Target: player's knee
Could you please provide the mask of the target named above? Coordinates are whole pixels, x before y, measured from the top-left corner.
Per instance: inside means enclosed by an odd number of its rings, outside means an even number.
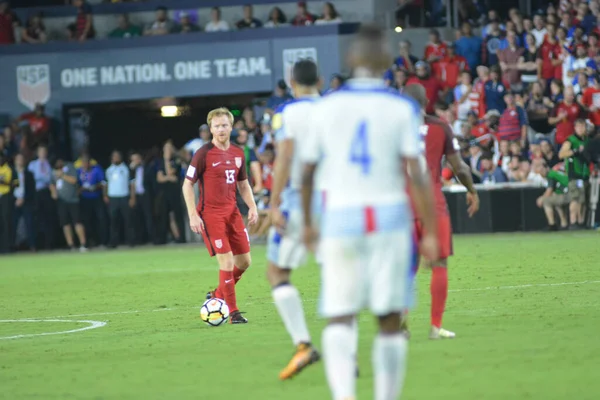
[[[233,258],[229,253],[229,257],[228,255],[217,255],[220,270],[225,271],[233,271],[234,267],[234,262]]]
[[[238,268],[244,270],[250,267],[251,263],[251,257],[249,253],[240,257],[236,257],[235,263]]]
[[[379,331],[384,334],[392,334],[396,333],[401,332],[402,328],[402,318],[401,313],[391,313],[384,316],[378,317],[379,327]]]

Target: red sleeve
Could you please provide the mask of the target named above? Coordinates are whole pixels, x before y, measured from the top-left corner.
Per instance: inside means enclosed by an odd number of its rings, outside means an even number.
[[[237,179],[238,182],[243,181],[248,179],[248,175],[246,165],[246,161],[245,156],[243,152],[240,152],[241,157],[242,161],[241,167],[240,167],[238,172]]]
[[[426,61],[428,57],[432,52],[432,48],[430,44],[426,45],[424,52],[424,58]]]
[[[186,174],[186,179],[192,181],[190,182],[195,183],[202,177],[205,170],[206,161],[206,157],[208,150],[208,146],[204,146],[196,151],[188,168]]]
[[[441,123],[445,138],[444,143],[444,155],[449,156],[447,155],[455,154],[456,150],[454,146],[454,135],[449,125],[444,123]]]
[[[460,59],[461,71],[469,71],[470,73],[470,68],[468,63],[465,57],[460,56]]]
[[[589,88],[584,91],[582,98],[583,103],[586,107],[590,107],[592,103],[591,101],[592,99],[591,90],[590,92]]]

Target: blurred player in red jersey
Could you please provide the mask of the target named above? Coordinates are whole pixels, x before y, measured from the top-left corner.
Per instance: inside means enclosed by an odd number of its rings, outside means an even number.
[[[182,188],[192,231],[203,236],[205,244],[211,256],[217,256],[220,270],[218,289],[209,293],[208,297],[217,297],[225,300],[230,310],[230,323],[236,324],[249,322],[241,314],[237,306],[235,286],[251,263],[249,236],[241,215],[236,204],[236,189],[239,189],[241,196],[249,208],[248,220],[251,225],[257,222],[258,214],[252,191],[248,181],[244,153],[242,149],[230,143],[234,117],[227,108],[217,108],[208,114],[207,121],[213,137],[212,141],[199,149],[194,155],[186,174],[186,179]],[[196,204],[193,186],[198,181],[200,186],[200,201]]]
[[[452,245],[452,228],[445,198],[443,193],[442,170],[444,159],[452,168],[459,180],[467,189],[466,197],[469,217],[473,215],[479,210],[479,200],[477,192],[474,188],[470,169],[463,161],[458,150],[458,144],[454,141],[452,131],[448,124],[433,116],[425,115],[421,132],[424,148],[424,154],[431,176],[434,187],[434,193],[436,201],[436,211],[438,224],[439,260],[427,262],[432,270],[432,276],[430,290],[432,298],[431,309],[431,322],[430,339],[454,338],[456,334],[442,328],[442,319],[448,292],[447,258],[453,254]],[[408,85],[404,93],[413,98],[425,109],[427,102],[426,92],[422,85]],[[415,215],[415,233],[419,243],[423,235],[423,227],[418,215]],[[417,261],[415,267],[419,266]]]

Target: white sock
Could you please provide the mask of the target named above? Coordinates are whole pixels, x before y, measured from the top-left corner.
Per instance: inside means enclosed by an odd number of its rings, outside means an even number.
[[[386,335],[380,334],[375,338],[372,356],[374,374],[375,394],[374,400],[395,400],[399,398],[405,376],[406,366],[406,361],[408,350],[408,342],[405,336],[400,333]]]
[[[356,398],[355,369],[356,363],[352,352],[353,342],[355,335],[353,327],[345,324],[330,324],[324,330],[322,336],[322,341],[325,369],[328,382],[335,400],[352,399]]]
[[[297,289],[291,283],[273,288],[272,294],[276,307],[283,322],[295,345],[302,343],[311,343],[310,335],[306,324],[304,312],[300,295]]]

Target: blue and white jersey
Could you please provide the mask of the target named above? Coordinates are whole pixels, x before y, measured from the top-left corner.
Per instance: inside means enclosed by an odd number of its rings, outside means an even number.
[[[318,164],[325,193],[324,217],[321,232],[323,236],[354,236],[377,231],[388,231],[405,228],[410,224],[411,217],[402,164],[402,158],[419,158],[421,153],[419,132],[423,119],[419,105],[413,100],[387,89],[381,79],[352,79],[346,86],[315,103],[314,109],[309,121],[309,129],[300,153],[303,162]]]

